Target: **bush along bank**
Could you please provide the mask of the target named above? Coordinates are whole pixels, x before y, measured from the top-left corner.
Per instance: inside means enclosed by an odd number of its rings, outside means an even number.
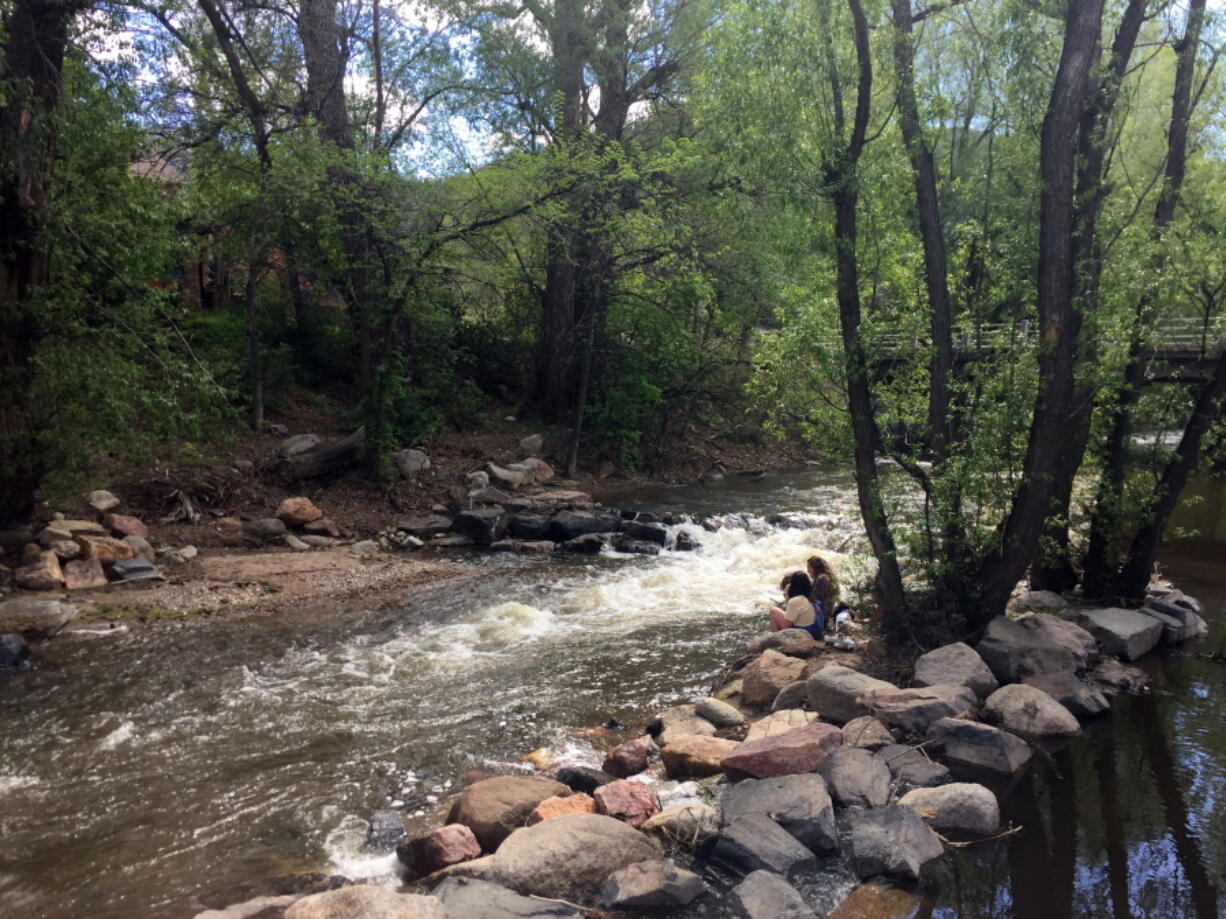
[[[1143,609],[1079,608],[1052,594],[1032,593],[1022,598],[1026,611],[996,618],[976,646],[956,642],[919,656],[906,687],[875,677],[872,641],[855,651],[835,651],[798,630],[760,635],[730,667],[710,696],[662,711],[640,735],[609,748],[601,767],[551,767],[544,750],[529,755],[540,775],[472,775],[452,804],[444,826],[409,839],[397,812],[379,812],[371,825],[371,845],[395,848],[410,894],[362,885],[301,898],[284,909],[287,919],[336,919],[359,907],[406,919],[533,916],[576,917],[645,909],[678,910],[703,897],[729,897],[746,919],[905,915],[918,901],[916,886],[932,872],[952,841],[984,840],[1015,830],[1001,826],[999,805],[1039,751],[1049,750],[1081,732],[1081,719],[1109,713],[1111,695],[1144,690],[1146,676],[1131,663],[1147,653],[1207,635],[1201,603],[1172,588],[1153,587]],[[844,879],[825,890],[797,881],[822,870]]]

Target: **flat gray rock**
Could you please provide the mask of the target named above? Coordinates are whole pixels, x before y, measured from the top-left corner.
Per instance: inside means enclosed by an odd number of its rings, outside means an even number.
[[[1132,661],[1146,654],[1158,644],[1162,636],[1163,624],[1154,618],[1134,610],[1119,608],[1083,609],[1072,611],[1071,615],[1092,634],[1106,653]]]
[[[892,781],[902,793],[912,788],[938,785],[948,781],[950,775],[949,770],[944,764],[930,760],[921,750],[906,746],[894,744],[880,748],[873,756],[889,770]]]
[[[466,919],[581,919],[580,911],[567,905],[526,897],[493,883],[476,879],[448,877],[433,890],[433,894],[454,917]]]
[[[717,835],[707,839],[699,849],[700,856],[709,862],[734,874],[745,876],[755,871],[764,870],[788,877],[795,871],[815,867],[816,857],[802,843],[767,816],[757,813],[751,813],[739,818]]]
[[[867,749],[855,747],[843,747],[834,751],[821,767],[821,773],[834,800],[840,806],[876,807],[885,805],[889,800],[891,780],[890,769]]]
[[[998,681],[982,657],[970,646],[959,641],[933,650],[919,657],[916,662],[914,672],[914,683],[918,686],[932,686],[944,684],[957,684],[969,687],[982,699],[999,687]]]
[[[808,906],[799,892],[784,879],[768,871],[760,870],[750,873],[731,893],[745,919],[817,919],[816,915]]]
[[[944,761],[966,769],[981,770],[1004,776],[1017,776],[1029,765],[1032,755],[1031,747],[1023,740],[1003,730],[976,722],[957,719],[943,719],[934,723],[928,734],[928,739],[933,742],[933,749]]]
[[[602,899],[609,909],[659,908],[686,906],[706,892],[705,884],[699,876],[693,872],[680,868],[667,861],[658,859],[634,864],[615,872],[602,887]]]
[[[854,820],[851,836],[852,862],[855,870],[862,878],[880,874],[917,880],[922,876],[926,869],[943,855],[944,849],[942,843],[913,809],[898,804],[861,812]]]
[[[721,811],[724,824],[729,825],[750,814],[768,815],[785,830],[813,850],[828,850],[838,848],[838,838],[832,799],[821,775],[805,773],[757,780],[747,779],[729,786],[722,797]],[[888,795],[888,773],[886,788]]]

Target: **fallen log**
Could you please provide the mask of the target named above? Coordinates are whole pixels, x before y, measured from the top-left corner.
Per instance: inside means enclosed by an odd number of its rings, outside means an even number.
[[[282,458],[277,467],[280,478],[286,484],[343,470],[357,462],[361,457],[365,441],[365,429],[363,425],[341,441],[331,444],[325,444],[315,449],[296,455]]]

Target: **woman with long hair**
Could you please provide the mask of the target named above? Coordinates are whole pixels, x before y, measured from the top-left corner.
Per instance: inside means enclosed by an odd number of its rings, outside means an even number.
[[[777,631],[790,628],[800,628],[809,632],[814,638],[821,639],[824,623],[818,615],[815,606],[809,598],[813,589],[810,579],[804,571],[795,571],[784,579],[784,606],[772,606],[769,611],[770,631]]]

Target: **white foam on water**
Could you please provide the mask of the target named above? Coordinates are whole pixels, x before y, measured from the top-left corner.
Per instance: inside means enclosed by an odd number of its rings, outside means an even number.
[[[353,815],[346,815],[327,835],[324,842],[324,850],[330,864],[330,872],[354,879],[374,882],[389,886],[399,886],[400,882],[397,870],[397,859],[394,853],[373,853],[365,848],[365,842],[370,823]]]
[[[119,727],[112,731],[98,743],[99,749],[105,751],[115,749],[121,745],[129,742],[133,738],[135,731],[135,725],[130,721],[125,721]]]
[[[61,638],[82,638],[86,639],[116,637],[128,633],[130,628],[126,625],[103,628],[77,628],[64,631],[59,634]]]
[[[38,785],[42,782],[40,779],[34,776],[26,775],[0,775],[0,794],[3,794]]]

